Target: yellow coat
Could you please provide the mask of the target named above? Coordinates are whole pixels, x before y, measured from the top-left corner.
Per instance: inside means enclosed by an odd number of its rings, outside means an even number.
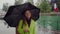
[[[35,34],[36,33],[35,30],[35,23],[33,19],[31,19],[31,22],[30,27],[27,26],[28,24],[25,26],[24,24],[22,29],[22,26],[23,20],[20,20],[19,22],[18,29],[17,30],[19,34]],[[22,31],[26,28],[28,29],[28,32],[26,32]]]

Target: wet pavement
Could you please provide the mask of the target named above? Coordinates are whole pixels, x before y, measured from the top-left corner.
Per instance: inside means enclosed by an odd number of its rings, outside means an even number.
[[[16,34],[15,29],[16,28],[11,27],[7,28],[8,25],[5,25],[4,23],[5,21],[4,20],[0,20],[0,34]],[[51,30],[48,30],[43,28],[39,28],[37,24],[36,25],[36,34],[53,34]]]
[[[7,26],[9,26],[4,24],[5,21],[4,20],[0,20],[0,34],[15,34],[15,28],[9,27],[8,29]]]

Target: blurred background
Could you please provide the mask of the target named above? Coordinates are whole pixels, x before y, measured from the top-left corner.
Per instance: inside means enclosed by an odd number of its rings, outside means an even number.
[[[2,19],[6,14],[8,9],[9,9],[10,6],[24,4],[22,3],[29,2],[39,8],[40,8],[40,16],[38,20],[36,22],[36,34],[53,34],[55,33],[51,30],[55,30],[59,33],[57,34],[60,34],[60,0],[0,0],[0,34],[15,34],[15,28],[11,27],[9,27],[7,23]]]

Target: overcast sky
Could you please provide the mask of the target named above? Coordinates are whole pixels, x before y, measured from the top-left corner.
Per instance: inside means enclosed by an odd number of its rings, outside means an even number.
[[[8,3],[10,5],[14,5],[15,1],[16,0],[0,0],[0,9],[2,9],[3,5],[3,3]],[[34,0],[34,2],[35,4],[37,0]],[[28,0],[24,0],[23,3],[26,1]]]

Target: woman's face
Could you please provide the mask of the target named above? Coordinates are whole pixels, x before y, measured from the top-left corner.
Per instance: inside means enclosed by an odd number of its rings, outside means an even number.
[[[25,17],[29,19],[31,18],[31,13],[28,9],[25,13]]]

